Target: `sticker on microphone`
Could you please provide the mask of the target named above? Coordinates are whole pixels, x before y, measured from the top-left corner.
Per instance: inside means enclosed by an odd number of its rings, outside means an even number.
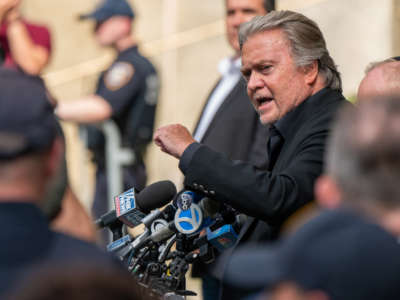
[[[188,210],[194,201],[194,193],[190,191],[185,191],[178,196],[177,200],[177,204],[178,208],[185,211]]]

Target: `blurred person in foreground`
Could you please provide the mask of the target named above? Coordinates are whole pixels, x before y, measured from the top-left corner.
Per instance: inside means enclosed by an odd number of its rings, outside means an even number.
[[[0,295],[18,285],[18,281],[25,277],[38,265],[55,264],[62,267],[72,262],[81,262],[97,264],[107,267],[117,266],[114,259],[99,250],[96,246],[49,229],[48,219],[39,208],[42,204],[49,184],[62,163],[64,152],[62,139],[58,133],[60,129],[48,98],[48,94],[42,81],[39,77],[27,75],[16,70],[0,68],[0,221],[1,225],[0,242],[2,246],[0,252]],[[35,102],[34,106],[29,104]]]
[[[400,298],[400,246],[398,240],[400,233],[399,218],[392,216],[398,215],[400,191],[399,185],[400,175],[400,96],[396,98],[380,98],[373,101],[360,101],[357,107],[348,106],[341,111],[335,124],[328,148],[325,177],[325,190],[316,192],[316,198],[324,197],[323,202],[330,201],[334,208],[323,213],[306,224],[291,236],[275,245],[265,245],[261,247],[244,248],[237,252],[228,269],[227,282],[253,291],[267,288],[266,292],[259,299],[280,300],[301,300],[305,299],[322,300],[388,300]]]
[[[232,161],[209,148],[196,142],[185,127],[179,125],[170,125],[158,129],[155,134],[155,142],[163,151],[180,159],[179,166],[185,177],[184,186],[194,190],[200,190],[216,200],[226,203],[241,212],[250,216],[239,233],[238,244],[276,239],[284,222],[313,200],[314,181],[322,173],[325,143],[330,131],[331,121],[337,109],[345,100],[342,94],[340,75],[327,49],[323,36],[316,23],[301,14],[289,11],[273,11],[264,16],[254,18],[240,27],[239,35],[242,63],[241,71],[247,83],[247,91],[252,103],[259,115],[262,123],[271,127],[267,144],[268,166],[267,171],[258,170],[251,164],[238,161]],[[214,272],[222,278],[230,250],[220,259]],[[235,299],[241,296],[233,289],[223,288],[221,299]]]
[[[226,37],[230,46],[233,51],[233,55],[223,59],[218,66],[221,76],[209,95],[193,133],[194,139],[216,151],[226,155],[229,159],[247,161],[260,168],[265,167],[267,160],[265,153],[268,129],[259,122],[258,115],[250,103],[246,90],[246,84],[240,72],[241,62],[238,36],[239,26],[243,23],[248,21],[257,15],[264,15],[268,12],[274,10],[274,1],[270,0],[225,0],[226,14],[225,18],[226,30]],[[198,277],[202,278],[203,299],[210,300],[217,299],[219,292],[219,281],[210,272],[213,264],[208,265],[197,260],[193,265],[192,272],[192,277]]]
[[[152,140],[152,135],[155,112],[158,95],[158,78],[155,69],[148,59],[142,56],[139,52],[136,39],[132,34],[132,28],[134,17],[134,13],[127,0],[103,0],[94,11],[86,15],[81,16],[82,19],[91,19],[95,21],[95,36],[98,43],[102,46],[111,46],[118,54],[111,66],[100,76],[95,94],[69,101],[59,101],[56,113],[62,120],[83,123],[95,123],[110,120],[115,122],[121,134],[122,146],[129,148],[134,155],[134,161],[123,168],[124,189],[134,187],[139,190],[144,188],[146,181],[146,173],[143,158],[147,144]],[[105,139],[103,134],[97,127],[88,125],[88,146],[93,152],[97,168],[95,193],[93,207],[93,214],[96,219],[112,208],[108,208],[107,189],[107,177],[106,166]]]
[[[98,266],[72,265],[64,268],[55,267],[53,268],[44,268],[39,270],[31,277],[27,278],[26,285],[8,298],[8,300],[104,300],[151,300],[162,299],[154,294],[152,294],[145,288],[139,285],[131,274],[117,269],[105,269]]]
[[[389,106],[387,98],[400,99],[400,61],[392,58],[370,64],[366,69],[366,73],[359,86],[358,93],[358,105],[368,101],[383,101],[384,104],[368,104],[372,107],[378,105],[375,113],[370,112],[369,119],[361,120],[358,128],[347,119],[336,125],[338,133],[341,129],[344,134],[350,134],[350,136],[342,136],[336,132],[336,139],[342,139],[338,142],[334,141],[332,147],[337,147],[334,151],[344,157],[340,161],[332,154],[328,156],[328,168],[326,173],[318,179],[315,190],[319,204],[326,208],[336,208],[348,202],[341,195],[342,185],[346,185],[346,180],[356,187],[355,178],[360,178],[357,194],[352,198],[348,197],[349,202],[360,206],[359,210],[367,210],[376,220],[376,217],[387,230],[400,237],[400,202],[395,201],[396,197],[395,190],[390,195],[389,188],[392,184],[395,188],[396,177],[395,179],[396,164],[393,160],[393,172],[386,175],[390,176],[385,179],[377,170],[373,169],[376,174],[372,174],[370,179],[366,174],[367,170],[361,168],[363,163],[360,149],[355,147],[339,148],[340,144],[351,145],[350,140],[351,135],[360,136],[364,133],[365,139],[369,133],[369,140],[358,146],[365,147],[371,154],[367,155],[382,157],[382,165],[377,165],[376,168],[389,168],[391,164],[383,165],[386,159],[383,155],[389,155],[389,151],[397,151],[396,125],[399,120],[395,104],[392,102],[393,112],[389,112]],[[374,152],[379,150],[377,145],[380,145],[382,153]],[[364,201],[369,198],[376,199],[375,201]],[[372,175],[377,176],[374,181]],[[388,195],[385,198],[379,195]],[[372,183],[365,182],[366,179]],[[366,144],[371,142],[371,146]]]
[[[4,67],[18,68],[24,72],[33,75],[38,75],[49,62],[51,50],[51,39],[49,30],[45,26],[34,24],[27,20],[21,15],[20,7],[22,0],[0,0],[0,47],[4,53]]]
[[[379,98],[383,96],[400,95],[400,61],[395,58],[390,58],[385,60],[377,62],[372,63],[366,68],[365,75],[360,84],[358,90],[357,96],[358,100],[368,99],[373,98]]]
[[[31,23],[22,16],[20,10],[22,0],[0,0],[0,47],[3,51],[4,57],[3,67],[22,70],[25,73],[38,76],[47,65],[49,61],[51,53],[51,38],[50,33],[47,27]],[[47,195],[42,207],[48,217],[53,221],[52,226],[58,230],[86,240],[92,241],[96,241],[96,234],[90,218],[86,211],[72,190],[68,182],[68,178],[66,162],[65,161],[58,173],[53,180],[52,189],[49,189]],[[31,106],[36,105],[32,101]]]

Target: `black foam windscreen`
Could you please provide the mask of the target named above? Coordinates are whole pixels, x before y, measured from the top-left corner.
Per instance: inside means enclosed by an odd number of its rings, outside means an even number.
[[[154,209],[162,207],[171,201],[175,196],[177,191],[175,186],[172,182],[168,180],[159,181],[152,184],[148,186],[138,193],[136,199],[138,207],[142,212],[148,212]]]

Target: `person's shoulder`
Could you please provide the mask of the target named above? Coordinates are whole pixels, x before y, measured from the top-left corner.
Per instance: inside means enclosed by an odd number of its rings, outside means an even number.
[[[24,19],[23,18],[23,22],[28,29],[29,30],[41,32],[44,32],[49,33],[49,30],[47,26],[43,24],[36,23],[30,22],[32,21],[28,21]]]
[[[311,126],[315,126],[315,124],[322,123],[326,123],[329,127],[339,108],[350,103],[343,95],[340,91],[329,89],[327,88],[319,92],[319,95],[313,100],[312,105],[309,105],[308,111],[305,113],[308,115],[306,123]]]
[[[124,52],[126,53],[120,57],[121,60],[125,60],[129,62],[139,71],[145,72],[156,73],[156,70],[154,65],[149,58],[145,56],[139,51],[138,47],[133,47]]]
[[[65,260],[75,260],[94,261],[103,262],[109,264],[115,263],[116,259],[94,244],[72,237],[62,233],[54,232],[53,230],[52,234],[53,234],[51,251],[50,255],[52,258],[56,258],[61,257]]]
[[[341,91],[337,90],[333,90],[329,88],[324,88],[311,97],[314,98],[312,104],[313,102],[313,108],[317,110],[327,111],[331,111],[331,110],[341,106],[341,105],[347,101],[345,97],[343,95]]]

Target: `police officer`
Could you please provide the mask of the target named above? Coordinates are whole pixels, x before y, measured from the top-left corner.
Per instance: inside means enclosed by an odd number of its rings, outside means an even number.
[[[57,115],[63,120],[84,123],[95,123],[111,119],[115,122],[121,133],[123,146],[131,148],[136,156],[133,165],[123,167],[124,187],[134,187],[140,190],[144,187],[146,180],[146,174],[143,162],[143,156],[146,144],[152,139],[153,124],[158,93],[158,81],[155,69],[151,63],[139,53],[136,41],[131,32],[134,13],[131,7],[126,0],[104,0],[93,12],[81,16],[81,19],[91,19],[96,22],[95,35],[97,42],[102,46],[112,46],[118,53],[116,59],[108,69],[102,73],[99,79],[96,93],[73,101],[61,101],[56,110]],[[88,126],[89,131],[88,146],[94,153],[94,158],[97,165],[95,198],[93,208],[93,213],[96,218],[107,211],[107,181],[105,169],[106,158],[104,149],[105,139],[101,132],[93,126]]]
[[[31,76],[17,70],[0,67],[0,74],[0,225],[1,229],[0,234],[1,251],[0,260],[0,299],[6,299],[5,294],[13,289],[23,290],[23,284],[19,281],[26,278],[30,274],[37,278],[38,267],[60,268],[64,270],[67,266],[85,264],[82,268],[86,268],[92,265],[104,268],[114,267],[115,263],[113,259],[93,245],[50,229],[48,220],[40,209],[45,199],[47,190],[54,176],[58,176],[59,170],[64,159],[64,147],[62,138],[58,133],[59,129],[48,94],[42,80],[36,76]],[[67,206],[62,208],[68,210],[73,209],[76,213],[75,207]]]

